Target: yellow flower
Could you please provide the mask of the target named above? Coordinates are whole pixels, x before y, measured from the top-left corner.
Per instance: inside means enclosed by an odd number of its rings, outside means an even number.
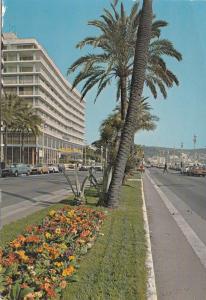
[[[53,217],[56,213],[56,211],[55,210],[51,210],[49,213],[49,216]]]
[[[64,266],[63,265],[63,263],[61,262],[55,262],[54,265],[58,267]]]
[[[22,260],[22,261],[27,262],[29,259],[29,257],[25,255],[25,251],[21,250],[20,251],[16,251],[16,252]]]
[[[73,210],[72,210],[67,213],[68,217],[73,217],[75,215],[75,211]]]
[[[61,229],[59,228],[58,227],[55,231],[56,234],[61,234]]]
[[[75,256],[69,256],[69,260],[74,260],[75,258]]]
[[[45,236],[48,240],[51,236],[52,235],[48,232],[47,233],[46,231]]]
[[[62,276],[66,277],[67,276],[73,275],[72,274],[74,271],[74,267],[73,266],[69,266],[69,267],[63,270],[62,275]]]

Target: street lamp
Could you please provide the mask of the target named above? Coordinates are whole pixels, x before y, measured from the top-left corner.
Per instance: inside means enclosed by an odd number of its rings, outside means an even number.
[[[194,158],[196,161],[196,150],[195,152],[196,148],[197,137],[194,133],[193,139],[194,151]]]

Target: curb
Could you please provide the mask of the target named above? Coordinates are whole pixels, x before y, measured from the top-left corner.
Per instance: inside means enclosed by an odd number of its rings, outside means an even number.
[[[155,279],[154,267],[152,253],[151,246],[150,233],[148,219],[146,205],[145,203],[144,190],[143,180],[141,178],[141,190],[143,202],[143,211],[144,227],[146,232],[147,252],[146,265],[148,273],[147,288],[147,300],[157,300],[157,293]]]

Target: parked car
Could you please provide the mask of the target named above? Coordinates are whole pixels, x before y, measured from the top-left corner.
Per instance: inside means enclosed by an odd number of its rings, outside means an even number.
[[[49,169],[47,165],[46,164],[42,164],[40,163],[32,167],[31,172],[33,174],[47,174],[49,173]]]
[[[10,176],[11,172],[10,173],[10,168],[5,168],[7,167],[3,168],[0,167],[0,177],[3,177]]]
[[[79,171],[88,171],[90,167],[91,166],[82,165],[79,169]]]
[[[189,176],[201,176],[205,177],[206,175],[206,168],[202,166],[188,166],[190,167],[185,167],[183,170],[183,174],[185,174]]]
[[[59,170],[58,166],[50,164],[48,165],[49,173],[58,173],[59,171]]]
[[[100,171],[98,172],[103,171],[103,169],[102,165],[97,166],[99,165],[95,166],[94,167],[95,171]]]
[[[196,176],[201,176],[205,177],[206,173],[204,168],[203,170],[203,167],[199,166],[195,166],[191,168],[191,175]]]
[[[25,164],[21,163],[16,163],[18,164],[12,164],[10,167],[10,172],[11,176],[19,177],[17,176],[23,174],[30,175],[31,173],[31,169],[30,165]]]
[[[68,164],[64,164],[64,166],[65,170],[74,170],[76,166],[75,164],[71,163],[66,163]]]

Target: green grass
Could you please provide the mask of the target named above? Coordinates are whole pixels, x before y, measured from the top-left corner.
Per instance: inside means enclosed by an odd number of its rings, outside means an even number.
[[[122,188],[121,204],[118,210],[112,210],[108,212],[107,217],[101,230],[104,235],[100,235],[91,250],[84,256],[80,262],[80,268],[78,271],[79,280],[69,284],[63,294],[62,300],[66,300],[70,299],[75,300],[146,300],[146,284],[147,274],[145,265],[146,247],[144,228],[143,224],[141,191],[140,190],[140,183],[136,181],[130,181]],[[66,204],[72,204],[71,198],[66,201],[62,201],[62,204],[55,205],[35,213],[14,223],[4,226],[0,233],[1,237],[0,245],[3,246],[8,242],[12,240],[19,234],[21,234],[26,226],[39,223],[45,217],[49,210],[62,207]],[[97,200],[95,189],[87,189],[86,194],[89,207],[95,208]]]
[[[75,300],[135,300],[139,299],[142,300],[146,299],[146,270],[145,265],[146,245],[143,225],[141,192],[139,183],[130,181],[127,185],[123,187],[121,201],[121,205],[118,210],[110,211],[101,231],[104,235],[98,238],[93,248],[85,256],[80,263],[80,270],[78,271],[79,281],[68,285],[62,298],[64,300],[70,299]]]

